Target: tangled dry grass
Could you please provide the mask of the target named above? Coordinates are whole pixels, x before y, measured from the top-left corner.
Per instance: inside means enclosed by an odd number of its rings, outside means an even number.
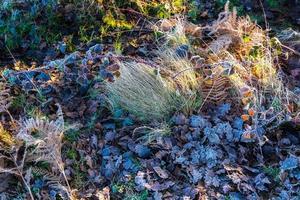
[[[141,119],[141,120],[150,121],[154,119],[162,120],[169,116],[181,103],[178,96],[176,94],[175,87],[169,82],[158,74],[155,74],[155,70],[151,67],[144,64],[131,62],[133,63],[120,63],[120,71],[122,75],[113,83],[108,84],[107,88],[109,95],[114,107],[121,106],[127,110]]]
[[[121,70],[121,77],[117,79],[114,83],[108,83],[107,88],[110,97],[113,104],[121,106],[131,113],[137,116],[140,120],[145,121],[157,120],[159,121],[168,119],[170,115],[177,111],[183,111],[190,114],[200,106],[202,99],[199,93],[200,89],[199,85],[202,80],[202,76],[194,70],[185,70],[194,68],[194,63],[188,56],[189,42],[185,34],[184,21],[178,17],[178,21],[171,20],[170,24],[177,23],[173,32],[169,31],[165,35],[165,39],[164,43],[160,43],[159,47],[156,53],[155,66],[146,65],[143,63],[134,62],[130,63],[122,62],[119,63]],[[175,49],[176,45],[179,49]]]
[[[240,101],[245,113],[244,118],[247,122],[250,117],[252,119],[252,123],[255,127],[250,128],[251,131],[257,133],[257,128],[268,124],[274,121],[278,124],[287,119],[286,117],[292,115],[292,110],[288,107],[296,101],[295,97],[282,82],[283,76],[281,72],[279,60],[278,56],[282,53],[281,44],[277,38],[270,38],[267,31],[264,30],[251,21],[249,17],[245,17],[237,18],[236,12],[229,12],[226,6],[224,13],[221,13],[219,19],[210,27],[211,31],[209,34],[218,37],[209,44],[209,48],[212,52],[207,54],[206,60],[208,65],[212,66],[212,75],[218,66],[223,70],[223,76],[229,79],[232,87],[238,92]]]
[[[252,118],[255,124],[265,125],[277,119],[276,123],[279,124],[289,116],[293,115],[291,105],[298,101],[297,97],[283,84],[282,80],[284,76],[280,68],[279,56],[282,52],[282,46],[277,38],[270,38],[267,32],[251,21],[249,17],[237,17],[236,11],[230,12],[227,4],[224,12],[219,14],[219,19],[210,26],[197,28],[207,31],[209,37],[213,38],[210,42],[203,39],[204,48],[194,49],[202,58],[203,62],[201,67],[207,69],[202,86],[203,86],[204,99],[209,103],[213,100],[218,102],[228,97],[230,88],[235,90],[234,94],[239,94],[238,99],[245,111],[245,119]],[[210,90],[204,86],[211,84]]]
[[[258,128],[274,122],[278,125],[283,121],[296,115],[292,108],[297,98],[283,83],[284,76],[280,68],[279,56],[282,52],[282,46],[277,38],[270,38],[267,31],[263,29],[246,17],[238,17],[234,9],[231,13],[227,4],[224,11],[213,24],[201,27],[187,22],[181,18],[160,21],[156,29],[165,35],[163,44],[160,40],[160,46],[156,58],[158,65],[159,73],[170,83],[167,87],[177,92],[180,96],[199,97],[204,100],[199,110],[206,104],[216,104],[230,100],[239,104],[244,111],[242,119],[252,125],[248,127],[250,133],[257,133]],[[176,110],[164,108],[167,104],[169,108],[178,108],[178,101],[170,101],[170,95],[150,89],[155,85],[149,83],[149,77],[143,77],[145,67],[136,67],[134,71],[121,73],[121,79],[112,85],[108,84],[108,88],[120,98],[128,110],[135,108],[134,114],[146,116],[147,114],[153,118],[161,119],[164,114],[169,113]],[[200,45],[192,45],[195,40],[201,40]],[[139,86],[134,89],[129,85],[135,85],[137,82]],[[155,86],[163,87],[167,84],[157,84]],[[160,117],[149,111],[155,111]],[[130,67],[123,65],[123,70]],[[132,103],[138,99],[138,104]],[[151,79],[152,83],[158,80]],[[196,106],[191,106],[194,111]],[[134,74],[135,78],[129,78]]]
[[[201,80],[201,76],[194,71],[187,71],[179,76],[175,76],[183,70],[183,69],[192,67],[192,63],[188,59],[178,57],[175,52],[169,49],[159,51],[158,64],[154,67],[142,63],[132,62],[119,62],[121,75],[114,83],[108,83],[107,88],[111,102],[116,106],[120,106],[136,116],[141,120],[144,121],[158,120],[159,121],[168,119],[175,111],[182,110],[187,113],[190,113],[201,104],[201,98],[199,95],[199,80]]]

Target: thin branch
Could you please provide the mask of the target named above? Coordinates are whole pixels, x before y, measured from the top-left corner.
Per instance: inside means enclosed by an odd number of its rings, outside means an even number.
[[[300,52],[297,51],[285,45],[281,44],[281,46],[292,52],[296,55],[300,56]]]

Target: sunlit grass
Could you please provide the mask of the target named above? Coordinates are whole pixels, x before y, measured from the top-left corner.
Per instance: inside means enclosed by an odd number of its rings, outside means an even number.
[[[138,117],[142,120],[148,121],[155,120],[162,120],[167,118],[173,112],[177,110],[181,103],[180,97],[176,93],[176,88],[169,82],[162,78],[159,74],[155,74],[155,70],[149,66],[144,64],[132,62],[133,63],[120,63],[120,68],[121,76],[113,83],[108,83],[107,88],[109,97],[114,107],[120,106],[124,108],[131,113]]]

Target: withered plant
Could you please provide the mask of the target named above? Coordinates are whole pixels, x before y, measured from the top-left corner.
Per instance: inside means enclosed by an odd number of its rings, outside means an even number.
[[[42,174],[48,177],[48,174],[57,174],[57,178],[49,178],[51,186],[59,189],[67,195],[71,199],[76,199],[68,182],[64,169],[64,165],[61,153],[63,134],[65,130],[63,114],[60,105],[57,104],[58,108],[56,120],[50,121],[47,119],[33,118],[21,120],[19,124],[20,127],[14,141],[9,143],[13,146],[13,151],[5,151],[0,158],[5,159],[8,164],[0,169],[0,173],[8,173],[21,178],[29,193],[31,198],[35,199],[30,189],[30,181],[33,170],[36,172],[42,172],[33,165],[43,161],[49,164],[51,168],[49,173]],[[58,178],[60,173],[66,186],[61,183],[61,179]]]

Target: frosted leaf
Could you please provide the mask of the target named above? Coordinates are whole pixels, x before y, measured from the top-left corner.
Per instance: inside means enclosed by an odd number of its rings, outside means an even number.
[[[233,129],[233,138],[234,136],[233,140],[234,142],[238,142],[243,134],[243,131],[241,130]]]
[[[239,130],[242,130],[243,128],[243,124],[244,124],[243,120],[239,117],[235,117],[234,121],[233,122],[233,127]]]
[[[290,174],[290,176],[296,178],[299,182],[300,180],[300,169],[295,169],[297,170],[293,170]]]
[[[281,163],[281,167],[279,167],[283,170],[288,170],[293,169],[298,167],[298,159],[296,157],[292,156],[291,156],[287,158],[282,162]]]
[[[218,177],[212,170],[208,170],[206,173],[205,178],[205,182],[206,186],[210,186],[219,187],[220,183],[220,181]]]
[[[265,175],[266,174],[260,173],[262,174],[257,175],[254,180],[255,186],[258,190],[263,191],[267,191],[267,189],[266,185],[270,184],[271,182],[269,180]]]
[[[135,183],[139,189],[144,189],[145,187],[149,187],[149,183],[148,185],[145,178],[146,176],[146,174],[144,172],[140,171],[137,173],[137,177],[136,175],[134,182],[135,180]]]
[[[232,128],[230,124],[227,122],[226,123],[222,123],[216,124],[218,125],[214,127],[217,134],[218,133],[220,135],[226,133],[224,134],[230,133],[232,132]]]
[[[204,130],[204,135],[206,136],[210,143],[214,144],[218,144],[220,143],[220,139],[215,130],[215,128],[206,127]]]
[[[195,128],[200,127],[198,128],[203,128],[205,127],[207,123],[206,119],[205,119],[202,117],[198,115],[192,115],[190,118],[190,126]]]
[[[207,148],[206,151],[206,160],[210,161],[218,159],[217,158],[217,151],[215,151],[215,150],[211,148]]]
[[[151,151],[147,146],[138,144],[137,146],[136,144],[135,151],[138,155],[138,156],[142,158],[146,158],[150,156],[151,152]]]
[[[225,116],[229,112],[231,108],[231,104],[227,103],[223,104],[222,105],[218,107],[216,115],[219,117],[221,117]]]
[[[201,170],[194,168],[193,168],[191,172],[192,180],[194,184],[199,182],[203,177],[203,172]]]
[[[218,161],[217,159],[218,153],[218,152],[211,148],[207,148],[205,152],[205,156],[207,157],[205,157],[208,169],[209,168],[211,168],[217,165]]]

